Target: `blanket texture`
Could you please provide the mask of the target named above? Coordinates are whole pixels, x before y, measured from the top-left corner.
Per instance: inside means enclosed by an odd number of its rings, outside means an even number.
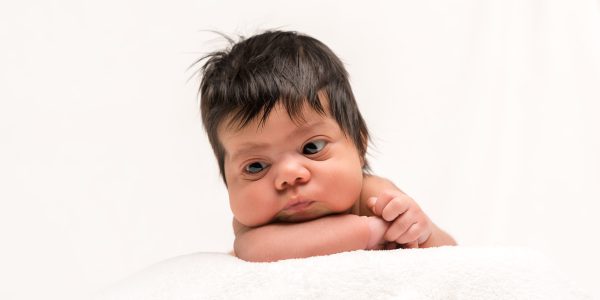
[[[155,265],[97,294],[95,299],[321,299],[571,299],[590,299],[579,290],[544,256],[533,250],[518,248],[494,248],[440,247],[424,249],[403,249],[383,251],[355,251],[311,258],[286,260],[270,263],[249,263],[223,253],[197,253],[171,259]]]

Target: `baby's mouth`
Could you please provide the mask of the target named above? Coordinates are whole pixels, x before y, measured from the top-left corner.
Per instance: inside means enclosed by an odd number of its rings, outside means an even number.
[[[299,201],[290,201],[279,213],[275,219],[281,222],[302,222],[312,220],[331,213],[326,209],[320,205],[319,201],[303,200]]]
[[[290,202],[283,210],[291,212],[298,212],[302,211],[306,209],[314,203],[316,201],[299,201],[297,202]]]

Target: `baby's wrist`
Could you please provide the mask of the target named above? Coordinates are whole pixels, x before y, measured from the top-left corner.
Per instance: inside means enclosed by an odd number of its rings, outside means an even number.
[[[370,250],[377,249],[382,249],[385,241],[384,241],[383,237],[388,226],[387,222],[380,218],[375,216],[366,217],[369,230],[369,236],[367,244],[366,249]]]

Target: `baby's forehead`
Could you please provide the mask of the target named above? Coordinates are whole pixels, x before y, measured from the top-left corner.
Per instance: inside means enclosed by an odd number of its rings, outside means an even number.
[[[338,135],[340,132],[340,128],[336,121],[326,113],[322,113],[308,108],[303,109],[302,114],[289,114],[287,110],[279,108],[270,112],[266,119],[262,118],[255,118],[245,124],[235,120],[229,120],[229,124],[220,127],[219,134],[219,138],[226,150],[232,150],[240,145],[259,141],[266,142],[271,142],[288,143],[293,141],[297,138],[304,138],[309,135]]]
[[[275,115],[280,118],[284,116],[288,116],[288,120],[300,126],[311,121],[310,119],[331,117],[329,98],[324,90],[319,90],[314,98],[304,96],[299,98],[295,98],[281,97],[274,101],[270,101],[266,100],[262,101],[254,99],[244,103],[239,103],[228,113],[226,113],[220,126],[232,130],[241,130],[248,126],[253,126],[258,128],[265,125],[269,119]]]
[[[259,131],[264,130],[265,127],[284,122],[291,122],[297,127],[301,129],[322,121],[328,119],[335,121],[327,111],[320,111],[307,105],[300,109],[293,111],[288,110],[285,106],[278,104],[274,108],[267,112],[263,111],[256,115],[249,118],[237,113],[232,113],[227,116],[220,127],[225,130],[232,132],[242,132],[251,129]],[[275,130],[284,128],[274,127]]]

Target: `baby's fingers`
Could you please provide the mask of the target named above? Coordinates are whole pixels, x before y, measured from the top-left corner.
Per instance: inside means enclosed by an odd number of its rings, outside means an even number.
[[[414,225],[417,221],[410,216],[404,216],[395,220],[389,227],[384,236],[385,240],[390,241],[394,241],[398,242],[398,239]]]
[[[409,210],[411,203],[410,199],[407,197],[397,196],[390,200],[387,205],[383,209],[381,215],[382,218],[387,221],[390,222],[394,220],[399,216],[403,214]]]
[[[418,242],[416,241],[412,241],[414,242],[410,242],[404,245],[404,248],[409,249],[419,248]]]
[[[396,240],[397,243],[402,244],[406,244],[417,243],[421,240],[426,239],[430,234],[426,227],[423,223],[415,223],[399,237]]]
[[[394,197],[391,193],[383,192],[385,193],[381,193],[378,197],[370,197],[368,200],[367,205],[373,212],[376,216],[381,216],[384,209],[387,205],[393,198]]]

